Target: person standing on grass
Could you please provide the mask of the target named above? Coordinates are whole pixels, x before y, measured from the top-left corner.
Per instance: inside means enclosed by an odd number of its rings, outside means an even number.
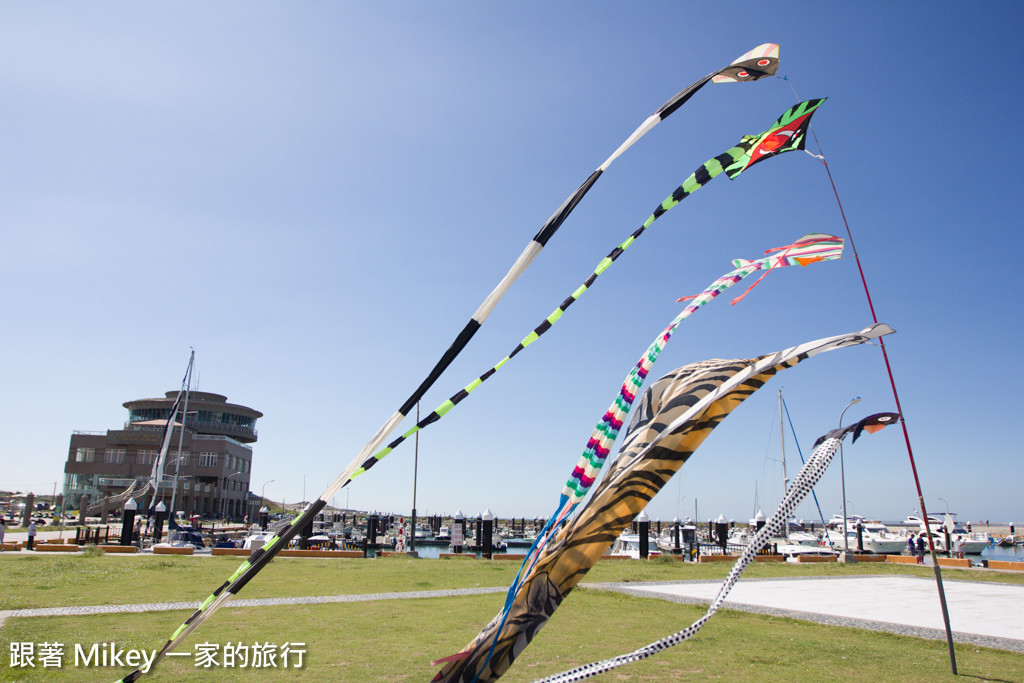
[[[0,516],[0,552],[3,552],[4,548],[3,544],[6,528],[4,520],[2,516]]]
[[[34,541],[36,533],[36,525],[33,519],[28,526],[28,531],[27,550],[32,551],[34,550]]]

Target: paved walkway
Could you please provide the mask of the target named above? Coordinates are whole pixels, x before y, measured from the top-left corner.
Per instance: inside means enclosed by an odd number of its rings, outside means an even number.
[[[863,576],[838,578],[742,579],[730,593],[723,607],[744,611],[790,617],[814,622],[890,632],[918,637],[945,640],[945,632],[936,584],[932,578],[888,576]],[[944,579],[943,584],[954,641],[1024,652],[1024,612],[1019,608],[1024,602],[1024,585],[952,580]],[[689,581],[678,583],[600,584],[600,587],[633,595],[658,598],[693,604],[709,604],[718,593],[721,581]]]

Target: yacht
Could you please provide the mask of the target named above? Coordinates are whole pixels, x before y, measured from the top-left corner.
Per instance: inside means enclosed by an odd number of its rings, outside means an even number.
[[[877,521],[859,521],[861,528],[861,538],[864,551],[875,554],[900,554],[907,545],[907,539],[892,532],[883,524]],[[857,524],[848,519],[846,536],[849,547],[854,550],[858,548],[858,541]],[[834,547],[845,547],[843,539],[843,528],[841,523],[834,529],[829,529],[826,533]]]
[[[616,540],[611,550],[608,555],[618,557],[629,557],[635,559],[640,559],[640,536],[637,534],[627,533],[623,532]],[[648,536],[648,557],[653,557],[661,554],[656,538],[652,535]]]
[[[927,531],[931,533],[937,551],[946,552],[956,551],[957,541],[962,541],[962,553],[967,554],[979,554],[992,542],[987,535],[979,532],[969,532],[955,520],[955,513],[946,513],[948,522],[941,521],[937,516],[929,515],[928,520]],[[926,527],[919,517],[909,515],[906,522],[916,521],[919,530],[913,534],[915,538],[924,538],[926,534]],[[951,526],[949,533],[951,549],[946,547],[945,534],[947,526]]]
[[[991,544],[987,536],[979,532],[969,533],[957,524],[949,535],[951,548],[946,548],[944,529],[931,527],[930,532],[936,550],[940,552],[947,552],[956,551],[958,541],[962,540],[962,553],[967,554],[979,554]],[[926,531],[922,528],[915,534],[915,538],[926,538]]]
[[[823,546],[814,546],[794,544],[781,544],[776,546],[776,553],[783,556],[787,562],[799,562],[798,558],[802,556],[829,557],[838,555],[838,551],[834,549]]]

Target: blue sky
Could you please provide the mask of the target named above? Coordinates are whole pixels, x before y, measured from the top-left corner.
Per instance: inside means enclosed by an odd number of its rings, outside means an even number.
[[[879,318],[898,330],[886,342],[930,513],[954,510],[964,519],[1024,520],[1019,489],[1024,473],[1015,427],[1022,403],[1011,382],[1023,308],[1010,289],[1006,258],[1021,249],[1013,156],[1022,105],[1018,44],[1024,10],[1018,3],[917,5],[622,3],[145,3],[6,3],[0,10],[0,209],[7,249],[0,275],[5,330],[0,376],[0,487],[48,493],[61,476],[72,430],[114,429],[127,418],[122,402],[175,389],[194,346],[200,387],[262,411],[251,488],[290,502],[318,495],[412,391],[553,210],[634,128],[675,92],[763,42],[781,43],[781,77],[750,84],[709,86],[615,162],[422,403],[428,412],[499,359],[556,306],[699,164],[766,126],[798,99],[829,97],[813,122],[848,217]],[[843,233],[842,219],[822,164],[799,152],[759,165],[733,182],[720,177],[657,222],[545,336],[420,438],[418,501],[419,512],[544,516],[627,371],[658,332],[682,309],[676,297],[697,293],[740,257],[751,258],[809,232]],[[726,420],[649,508],[652,516],[748,517],[781,497],[776,391],[782,388],[805,453],[856,395],[846,421],[895,408],[880,350],[865,346],[819,356],[777,377]],[[854,259],[773,273],[737,307],[720,298],[684,323],[654,369],[656,376],[696,359],[755,356],[812,339],[863,328],[872,321]],[[903,434],[891,428],[844,449],[850,512],[899,520],[918,506]],[[413,449],[409,442],[335,498],[338,504],[406,513],[411,505]],[[826,517],[841,509],[838,463],[817,488]]]

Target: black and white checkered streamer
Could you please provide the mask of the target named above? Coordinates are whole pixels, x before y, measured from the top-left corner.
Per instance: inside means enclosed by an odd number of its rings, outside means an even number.
[[[840,444],[844,431],[837,437],[832,433],[817,447],[799,473],[776,512],[755,535],[735,563],[705,615],[685,629],[630,653],[580,667],[541,679],[537,683],[569,683],[586,679],[632,662],[639,661],[687,640],[697,633],[719,608],[744,571],[755,558],[760,548],[766,544],[770,538],[781,532],[789,517],[808,494],[824,473]]]

